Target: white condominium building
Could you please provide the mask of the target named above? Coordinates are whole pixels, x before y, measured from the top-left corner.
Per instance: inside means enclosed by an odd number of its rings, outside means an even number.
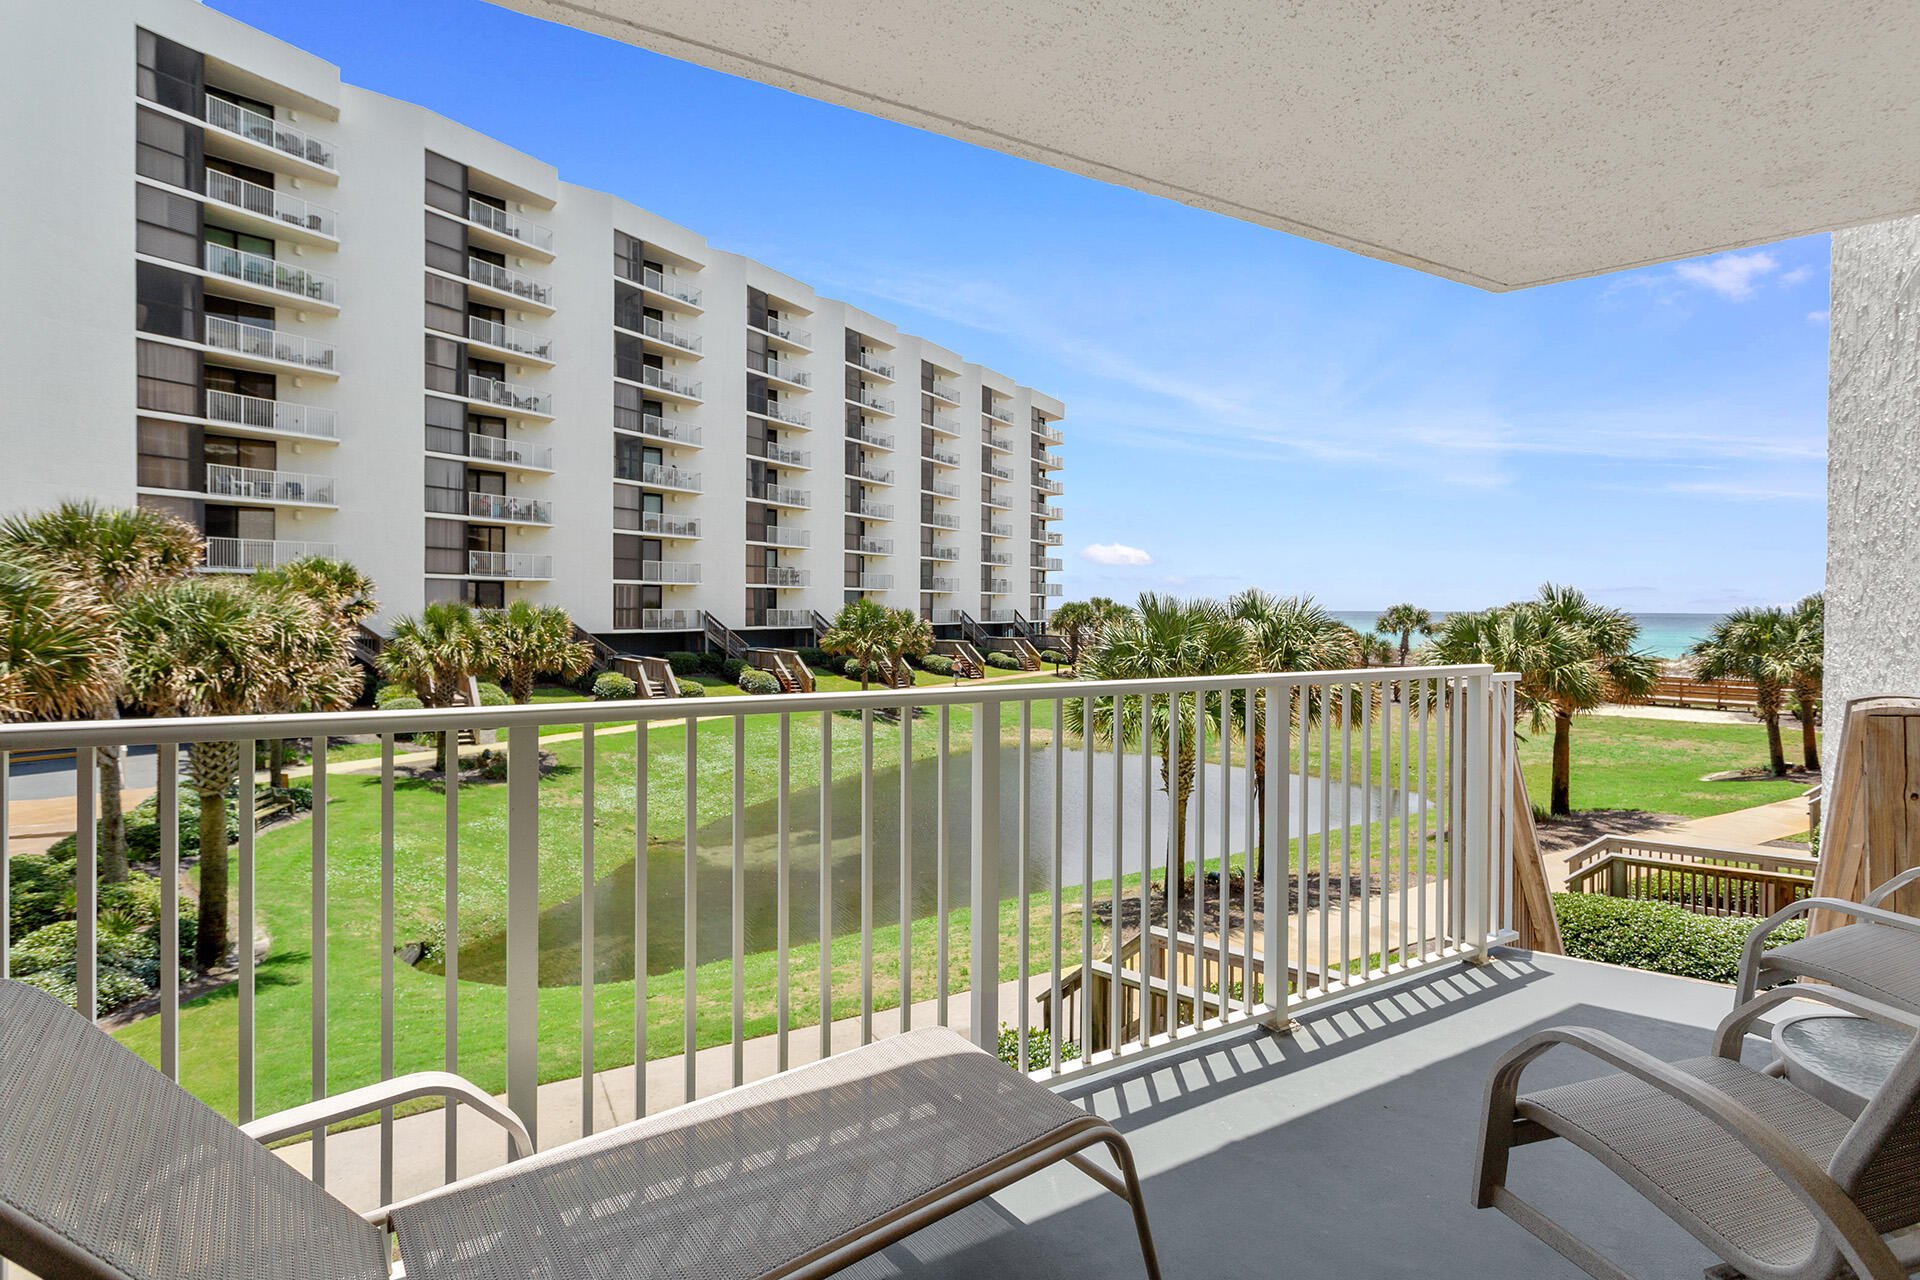
[[[239,573],[315,552],[350,560],[377,580],[383,620],[440,599],[495,606],[520,598],[565,605],[585,628],[629,653],[700,647],[719,628],[750,644],[800,644],[846,601],[865,595],[951,627],[1017,629],[1041,624],[1057,591],[1061,403],[610,195],[562,182],[553,167],[417,106],[341,83],[336,67],[189,0],[89,0],[85,22],[67,5],[20,6],[12,19],[12,94],[33,108],[9,132],[12,225],[0,251],[16,303],[0,322],[10,400],[0,507],[9,513],[79,496],[173,511],[207,534],[209,571]]]

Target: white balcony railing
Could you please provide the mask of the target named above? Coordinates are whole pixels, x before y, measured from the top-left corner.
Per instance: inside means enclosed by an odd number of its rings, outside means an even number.
[[[1050,597],[1055,596],[1059,596],[1063,594],[1063,584],[1049,582],[1041,585],[1039,589],[1042,594]]]
[[[1059,519],[1063,517],[1063,510],[1056,506],[1035,502],[1032,509],[1033,514],[1045,519]]]
[[[747,401],[747,411],[795,426],[810,427],[811,420],[809,411],[793,407],[783,402],[749,394]]]
[[[891,416],[895,410],[895,402],[890,398],[866,389],[859,389],[850,393],[849,398],[865,409]]]
[[[1001,566],[1011,566],[1013,557],[1009,552],[992,551],[983,553],[981,558],[983,563]]]
[[[642,609],[640,616],[640,629],[646,631],[683,631],[698,630],[702,625],[704,616],[701,610],[679,609]]]
[[[523,217],[476,199],[469,198],[467,219],[498,234],[515,239],[543,252],[552,252],[553,234],[550,229]]]
[[[1043,571],[1058,572],[1063,570],[1063,560],[1056,557],[1045,557],[1040,560],[1037,567]]]
[[[1005,539],[1014,537],[1014,528],[1012,524],[999,522],[989,522],[984,527],[984,531],[987,537]]]
[[[702,486],[702,473],[689,471],[667,463],[644,463],[639,478],[642,483],[659,487],[700,493]]]
[[[264,255],[208,242],[204,246],[203,268],[211,274],[238,281],[264,290],[330,306],[336,305],[336,287],[332,277],[300,268]]]
[[[855,574],[852,588],[867,591],[892,589],[894,578],[892,574],[869,574]]]
[[[206,417],[212,421],[258,430],[332,440],[336,438],[336,413],[333,409],[209,389],[206,395]]]
[[[983,442],[987,448],[1000,452],[1012,452],[1013,446],[1011,437],[989,431],[983,435]]]
[[[981,610],[980,622],[994,625],[1014,623],[1017,617],[1017,610],[1003,608]]]
[[[988,579],[983,590],[989,595],[1006,595],[1012,593],[1013,585],[1011,581],[1006,579]],[[1011,618],[995,616],[1000,611],[990,611],[987,620],[996,622],[1003,621],[1011,621]]]
[[[1051,478],[1041,478],[1033,482],[1033,487],[1038,491],[1045,494],[1055,496],[1063,494],[1064,486],[1062,482]]]
[[[749,360],[749,369],[786,382],[801,386],[811,386],[811,374],[792,361],[784,361],[771,356],[763,357],[763,368],[755,368],[751,354]]]
[[[780,566],[770,566],[763,570],[765,585],[783,589],[803,588],[810,585],[810,570]]]
[[[996,462],[983,462],[982,469],[983,473],[1004,481],[1011,481],[1013,473],[1009,468]]]
[[[674,516],[661,512],[642,512],[640,517],[639,532],[664,538],[695,539],[701,537],[699,518]]]
[[[921,523],[926,526],[955,530],[958,528],[957,518],[951,515],[937,512],[923,512],[921,516]]]
[[[849,538],[846,549],[857,553],[869,555],[892,555],[893,545],[892,539],[883,539],[855,536]]]
[[[1050,546],[1059,546],[1063,544],[1063,533],[1059,531],[1048,531],[1044,536],[1044,544]]]
[[[923,424],[940,433],[957,436],[960,432],[960,423],[958,417],[951,413],[936,410],[930,413],[923,414]]]
[[[953,578],[941,576],[932,576],[926,579],[926,590],[935,594],[953,594],[957,589],[957,581]]]
[[[298,158],[323,169],[334,170],[336,166],[333,147],[323,140],[290,125],[208,93],[205,98],[205,122],[209,126]]]
[[[468,514],[471,519],[513,522],[528,524],[547,525],[552,524],[551,503],[526,496],[470,492],[468,496]]]
[[[811,468],[812,464],[810,450],[787,447],[767,441],[760,446],[760,452],[756,455],[779,465]]]
[[[552,470],[552,449],[544,447],[536,447],[523,440],[472,434],[467,437],[466,456],[508,466],[540,470]]]
[[[639,331],[645,336],[677,349],[691,353],[699,353],[702,349],[702,339],[697,335],[650,316],[641,316]]]
[[[1044,469],[1061,469],[1064,465],[1064,460],[1058,455],[1043,449],[1032,454],[1032,462]]]
[[[1050,444],[1058,444],[1063,443],[1063,435],[1060,430],[1052,426],[1036,422],[1032,429],[1033,435]]]
[[[762,532],[756,535],[749,532],[748,541],[764,543],[770,545],[797,548],[805,548],[810,546],[810,532],[804,529],[769,524],[764,526]]]
[[[677,561],[644,560],[639,563],[639,582],[666,584],[700,584],[702,566],[698,563]]]
[[[206,196],[210,201],[330,238],[337,237],[336,216],[332,210],[270,187],[254,183],[214,169],[204,171]]]
[[[927,478],[922,485],[924,489],[945,498],[957,498],[961,491],[957,484],[936,478]]]
[[[468,397],[527,414],[551,417],[553,412],[551,394],[478,374],[468,374]]]
[[[959,468],[963,463],[957,451],[934,446],[927,449],[926,457],[938,465],[949,468]]]
[[[966,615],[964,611],[949,607],[940,607],[932,610],[930,621],[937,625],[950,625],[962,623]]]
[[[303,473],[215,464],[208,464],[206,470],[206,491],[209,498],[224,498],[240,501],[329,506],[335,505],[335,482],[333,477]]]
[[[944,562],[952,562],[958,559],[958,548],[951,546],[935,544],[928,546],[924,554],[926,559]]]
[[[470,340],[542,361],[552,361],[553,345],[550,337],[476,316],[468,316],[468,335]]]
[[[982,495],[982,502],[986,507],[998,509],[1011,509],[1012,501],[1010,491],[990,486]]]
[[[676,417],[663,417],[659,415],[644,414],[639,417],[638,433],[643,435],[697,448],[701,444],[702,434],[699,426]]]
[[[785,609],[777,608],[764,610],[761,625],[768,627],[811,628],[813,624],[813,612],[805,609]]]
[[[205,557],[202,568],[214,572],[252,572],[259,569],[279,567],[309,557],[333,558],[335,552],[334,543],[210,537],[205,540]]]
[[[890,469],[883,469],[861,464],[857,470],[857,475],[865,482],[882,485],[893,485],[895,473]]]
[[[749,480],[747,488],[749,499],[783,505],[805,508],[811,505],[811,491],[762,481],[758,482]]]
[[[959,385],[950,381],[936,378],[929,383],[924,385],[923,389],[935,396],[957,405],[960,403],[960,390]]]
[[[810,331],[798,327],[777,317],[769,315],[764,317],[763,322],[754,327],[799,346],[810,348],[812,344],[812,335]]]
[[[552,579],[554,559],[550,554],[468,551],[468,572],[470,576],[527,581],[543,581]]]
[[[694,307],[701,306],[702,291],[696,286],[686,282],[676,274],[663,272],[650,268],[643,268],[639,282],[643,287]]]
[[[895,377],[894,366],[874,353],[862,351],[851,363],[868,372],[890,381]]]
[[[847,432],[847,437],[877,448],[892,450],[895,446],[895,438],[892,434],[864,425],[850,425]]]
[[[220,316],[208,315],[204,321],[204,341],[207,346],[241,355],[299,365],[306,369],[337,371],[335,345],[260,325],[234,321]]]
[[[1014,421],[1011,409],[995,405],[990,407],[983,407],[983,413],[988,417],[1011,426]]]
[[[894,516],[894,509],[892,504],[859,499],[851,504],[853,514],[872,519],[891,520]]]
[[[702,398],[702,383],[686,378],[660,367],[648,365],[636,365],[628,363],[617,367],[617,375],[670,393],[697,400]]]
[[[550,284],[520,272],[476,258],[469,258],[467,262],[467,277],[471,281],[529,302],[545,307],[552,307],[553,290]]]

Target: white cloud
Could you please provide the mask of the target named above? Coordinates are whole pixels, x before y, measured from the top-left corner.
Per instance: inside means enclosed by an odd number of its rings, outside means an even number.
[[[1814,276],[1814,269],[1806,264],[1787,271],[1780,278],[1780,282],[1784,285],[1794,285]]]
[[[1744,253],[1731,253],[1696,261],[1678,263],[1674,269],[1675,275],[1681,280],[1701,286],[1732,300],[1743,300],[1751,296],[1756,282],[1778,270],[1779,264],[1771,254],[1763,250]]]
[[[1093,563],[1105,566],[1146,566],[1154,563],[1153,557],[1144,550],[1115,542],[1107,544],[1091,544],[1078,552],[1081,558]]]
[[[1820,490],[1776,487],[1732,481],[1702,481],[1698,482],[1677,482],[1665,486],[1666,492],[1739,501],[1800,501],[1823,502],[1827,495]]]
[[[1809,323],[1824,325],[1828,324],[1830,320],[1830,312],[1827,308],[1808,312],[1806,318]]]

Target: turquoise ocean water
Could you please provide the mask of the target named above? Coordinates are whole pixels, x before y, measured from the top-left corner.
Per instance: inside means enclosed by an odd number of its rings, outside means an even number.
[[[1640,648],[1656,657],[1679,658],[1688,647],[1705,636],[1723,614],[1705,614],[1647,613],[1634,615],[1641,624]],[[1373,628],[1377,613],[1369,611],[1334,611],[1334,617],[1364,632]]]

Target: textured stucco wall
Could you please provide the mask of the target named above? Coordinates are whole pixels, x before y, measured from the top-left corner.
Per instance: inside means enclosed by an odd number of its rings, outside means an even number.
[[[1827,577],[1826,702],[1834,728],[1846,698],[1878,694],[1920,694],[1920,218],[1911,218],[1833,233],[1829,421],[1829,517]]]

